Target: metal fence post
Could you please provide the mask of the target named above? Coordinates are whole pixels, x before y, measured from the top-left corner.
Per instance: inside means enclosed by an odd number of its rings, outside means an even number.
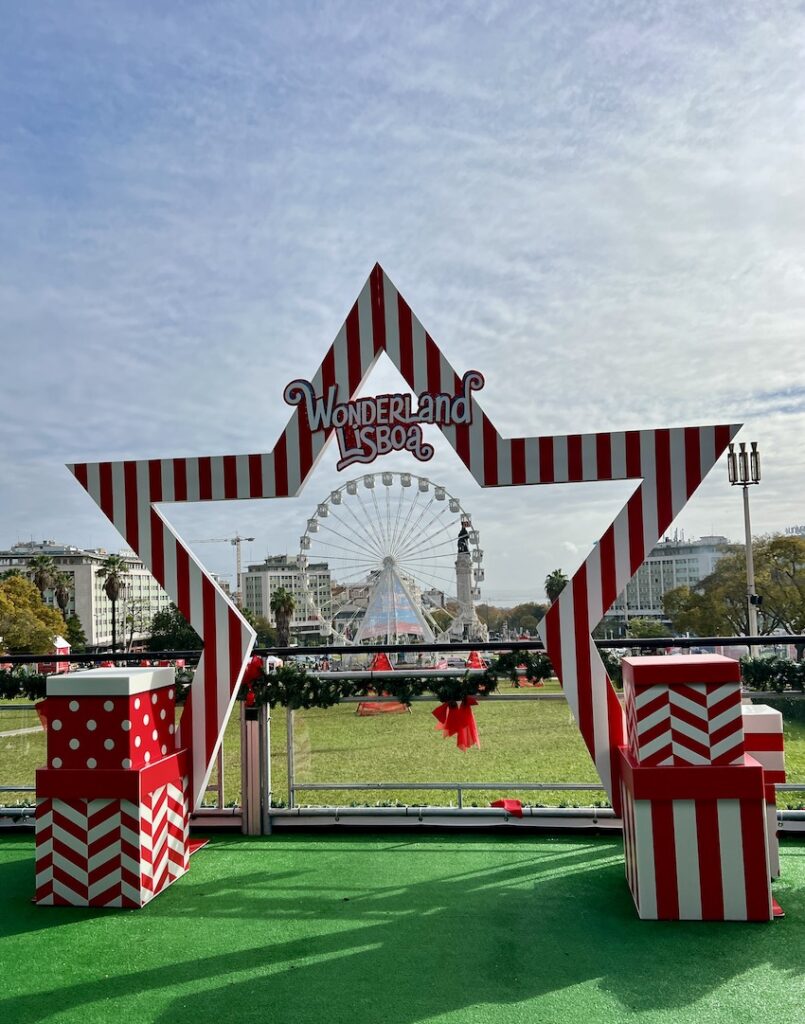
[[[249,835],[259,835],[261,828],[261,788],[259,722],[251,710],[246,708],[245,702],[241,702],[241,793],[242,815],[242,833]]]
[[[287,762],[288,786],[288,807],[292,809],[295,805],[294,751],[294,711],[289,706],[286,710],[286,734]]]
[[[261,834],[271,834],[272,829],[271,814],[272,779],[271,774],[270,710],[267,704],[260,707],[258,721],[259,753],[260,800],[261,822]]]

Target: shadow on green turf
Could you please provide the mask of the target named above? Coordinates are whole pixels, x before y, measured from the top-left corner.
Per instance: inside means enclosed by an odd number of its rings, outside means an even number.
[[[165,1024],[197,1024],[202,1021],[275,1022],[380,1022],[410,1024],[475,1006],[488,1006],[488,1020],[508,1020],[515,1004],[530,1001],[527,1020],[542,997],[592,980],[630,1013],[686,1007],[748,971],[766,965],[800,978],[805,927],[805,890],[788,889],[784,897],[790,919],[778,925],[671,924],[638,922],[626,889],[618,846],[602,841],[599,846],[560,841],[525,858],[522,845],[512,845],[511,862],[400,885],[375,882],[352,853],[372,852],[370,846],[339,847],[331,846],[353,866],[351,876],[319,875],[309,888],[309,871],[254,870],[252,852],[266,857],[265,847],[212,846],[207,856],[216,862],[205,878],[189,876],[146,911],[155,936],[174,919],[187,919],[214,930],[230,918],[241,946],[251,930],[268,927],[269,941],[195,959],[167,950],[163,965],[108,978],[57,986],[51,993],[0,1000],[0,1019],[20,1024],[42,1020],[42,1009],[56,1001],[60,1011],[154,990],[154,1021]],[[383,857],[404,857],[429,851],[422,838],[383,848]],[[283,921],[311,923],[307,935],[283,942]],[[10,867],[13,880],[22,872],[30,883],[30,861],[15,861]],[[449,866],[442,841],[433,875]],[[577,1020],[593,1024],[580,997]],[[42,915],[41,927],[48,912],[31,907],[25,918]],[[317,848],[327,857],[328,840],[317,839]],[[318,855],[308,844],[299,843],[309,859]],[[281,846],[284,854],[295,852],[292,839]],[[184,985],[180,994],[162,991]],[[229,864],[218,853],[235,857]]]

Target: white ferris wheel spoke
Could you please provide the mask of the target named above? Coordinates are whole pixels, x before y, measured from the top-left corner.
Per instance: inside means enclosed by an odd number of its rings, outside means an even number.
[[[391,544],[392,550],[394,549],[396,540],[400,517],[404,502],[401,496],[397,503],[397,510],[394,527],[391,533]]]
[[[455,529],[455,521],[449,521],[445,525],[431,533],[430,530],[426,533],[420,530],[417,535],[411,538],[407,546],[403,549],[398,551],[397,557],[404,557],[409,553],[416,550],[421,546],[426,544],[432,539],[448,531]],[[441,518],[445,514],[443,510],[439,515],[431,520],[430,526],[431,530],[438,523]],[[447,543],[456,543],[455,539],[451,538]]]
[[[409,502],[407,514],[404,522],[399,531],[394,534],[392,545],[392,555],[397,549],[398,543],[398,539],[405,531],[415,508],[418,504],[420,492],[417,487],[414,493],[413,500]]]
[[[364,535],[366,532],[366,523],[361,521],[357,516],[348,501],[342,504],[342,507],[346,509],[355,521],[357,528],[358,526],[359,535]],[[381,549],[378,542],[376,549],[378,556],[382,558]],[[350,528],[345,522],[345,526],[349,529]]]
[[[353,531],[353,527],[330,507],[330,515],[347,531]],[[349,510],[361,532],[361,536],[365,532],[363,526],[354,514],[351,509]],[[367,545],[379,556],[380,554],[380,549],[375,546]]]
[[[365,526],[370,529],[377,542],[379,550],[385,553],[386,548],[381,537],[378,535],[374,525],[374,517],[371,516],[361,496],[360,492],[357,492],[357,497],[365,518]],[[385,557],[385,554],[384,555],[380,557]]]
[[[418,518],[409,529],[405,539],[406,544],[408,539],[419,526],[423,518],[430,508],[435,499],[432,496],[427,505],[422,509]]]
[[[363,550],[351,537],[343,535],[338,531],[327,525],[325,523],[319,522],[319,529],[333,534],[346,542],[350,546],[341,550],[359,551],[359,552]],[[332,542],[328,542],[329,546],[336,547]]]
[[[383,526],[382,515],[377,500],[374,488],[371,492],[372,501],[375,511],[378,524],[384,540],[384,547],[387,553],[389,549],[389,539]]]

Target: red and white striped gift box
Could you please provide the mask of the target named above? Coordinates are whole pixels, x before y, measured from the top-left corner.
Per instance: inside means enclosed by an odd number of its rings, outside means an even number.
[[[59,905],[140,908],[188,870],[189,807],[188,778],[185,774],[140,795],[139,801],[116,798],[78,798],[38,797],[36,815],[36,903],[43,905]]]
[[[38,769],[37,773],[36,848],[36,903],[45,905],[141,907],[188,870],[190,800],[187,752],[181,751],[139,770]]]
[[[693,767],[645,767],[638,765],[627,747],[620,748],[626,876],[641,919],[765,921],[773,918],[766,830],[766,811],[763,767],[746,755],[741,765]]]
[[[746,752],[751,755],[764,767],[766,786],[767,824],[769,839],[769,853],[771,877],[778,878],[781,872],[779,854],[778,825],[775,784],[786,782],[784,751],[783,717],[780,712],[766,705],[744,705],[742,709]]]
[[[643,766],[697,765],[721,765],[739,763],[744,753],[740,666],[735,660],[720,656],[694,655],[663,657],[626,657],[622,661],[628,745],[636,761]]]

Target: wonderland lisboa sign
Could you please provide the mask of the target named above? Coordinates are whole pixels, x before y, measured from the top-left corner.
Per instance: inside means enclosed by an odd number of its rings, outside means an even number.
[[[620,805],[618,748],[624,741],[624,713],[591,637],[592,631],[736,434],[740,425],[714,425],[503,438],[476,398],[485,380],[476,370],[457,373],[382,268],[376,264],[314,375],[291,382],[283,392],[293,411],[274,447],[267,452],[74,464],[69,469],[151,571],[203,640],[204,649],[180,724],[180,742],[191,752],[191,796],[196,807],[200,802],[255,639],[254,631],[169,523],[166,510],[173,503],[286,497],[300,494],[328,442],[335,436],[340,451],[339,469],[373,460],[392,451],[407,451],[422,462],[432,457],[434,447],[423,439],[422,425],[435,424],[481,487],[511,487],[632,479],[635,490],[539,625],[540,633],[605,790],[617,811]],[[417,399],[401,394],[355,398],[378,358],[385,351]]]
[[[422,392],[417,396],[417,407],[413,410],[411,395],[398,393],[338,402],[338,386],[333,384],[325,397],[318,397],[312,381],[296,380],[287,385],[284,392],[284,400],[293,407],[304,403],[304,413],[313,432],[334,430],[341,455],[336,467],[339,472],[355,463],[369,464],[378,457],[394,451],[407,451],[420,461],[429,461],[435,452],[433,446],[424,441],[422,424],[431,424],[443,427],[471,424],[473,407],[470,400],[473,391],[480,390],[484,384],[484,378],[477,370],[463,374],[457,394]]]

